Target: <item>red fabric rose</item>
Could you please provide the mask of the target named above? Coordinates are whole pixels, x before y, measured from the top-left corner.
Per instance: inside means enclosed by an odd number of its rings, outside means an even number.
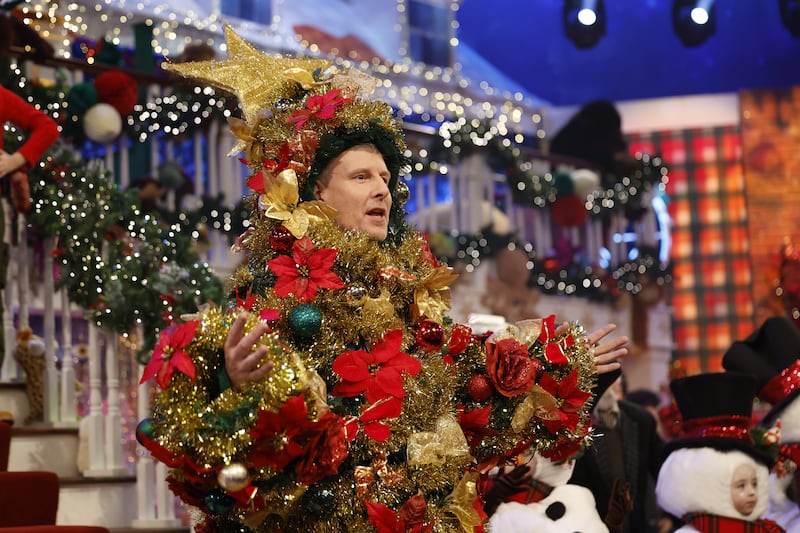
[[[486,362],[487,374],[498,392],[504,396],[510,397],[525,393],[531,390],[536,380],[536,367],[528,354],[528,350],[526,346],[514,339],[508,338],[495,343],[490,342],[486,344]]]
[[[311,484],[321,480],[326,477],[337,474],[339,467],[348,455],[344,422],[342,418],[329,411],[328,413],[309,429],[310,436],[304,443],[305,454],[300,458],[295,468],[297,479],[300,483]]]

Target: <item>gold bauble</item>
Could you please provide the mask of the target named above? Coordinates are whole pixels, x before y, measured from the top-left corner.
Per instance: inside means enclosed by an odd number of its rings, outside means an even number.
[[[237,492],[245,488],[249,482],[249,476],[247,468],[243,464],[237,463],[233,463],[222,468],[219,473],[217,479],[220,486],[227,491],[233,492]]]

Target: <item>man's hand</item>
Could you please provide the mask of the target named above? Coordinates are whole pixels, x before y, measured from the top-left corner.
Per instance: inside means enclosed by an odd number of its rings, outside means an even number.
[[[628,349],[629,339],[625,336],[614,338],[601,343],[600,341],[614,331],[618,327],[614,324],[610,323],[588,335],[588,341],[593,348],[596,370],[597,374],[602,374],[619,369],[621,366],[619,359],[628,354]]]
[[[3,177],[23,166],[26,162],[25,158],[18,152],[10,154],[0,149],[0,177]]]
[[[271,360],[261,364],[262,359],[267,355],[268,350],[266,346],[259,346],[254,349],[256,341],[270,329],[265,322],[261,322],[245,335],[244,330],[247,319],[247,313],[241,313],[236,318],[229,331],[224,345],[225,363],[226,372],[234,388],[238,388],[247,383],[259,380],[267,375],[275,365]]]

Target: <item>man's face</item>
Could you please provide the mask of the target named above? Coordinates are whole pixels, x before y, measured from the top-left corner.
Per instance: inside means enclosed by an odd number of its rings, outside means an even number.
[[[343,228],[366,231],[373,240],[383,240],[387,237],[389,217],[392,200],[388,185],[391,175],[380,152],[373,145],[359,145],[345,151],[335,158],[320,175],[315,185],[315,194],[318,199],[338,210],[336,220]]]

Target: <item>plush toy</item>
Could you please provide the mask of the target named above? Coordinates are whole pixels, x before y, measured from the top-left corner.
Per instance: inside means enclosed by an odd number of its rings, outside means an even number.
[[[17,342],[14,352],[14,358],[25,373],[26,383],[26,389],[29,406],[29,413],[24,420],[25,424],[42,421],[44,416],[44,374],[46,361],[45,356],[45,346],[42,338],[34,334],[30,328],[22,328],[17,333]]]
[[[574,461],[555,463],[536,453],[525,462],[532,480],[526,483],[526,490],[508,498],[516,501],[506,501],[498,506],[490,518],[490,531],[509,533],[609,533],[608,528],[597,512],[594,497],[587,488],[567,483],[573,471]]]

